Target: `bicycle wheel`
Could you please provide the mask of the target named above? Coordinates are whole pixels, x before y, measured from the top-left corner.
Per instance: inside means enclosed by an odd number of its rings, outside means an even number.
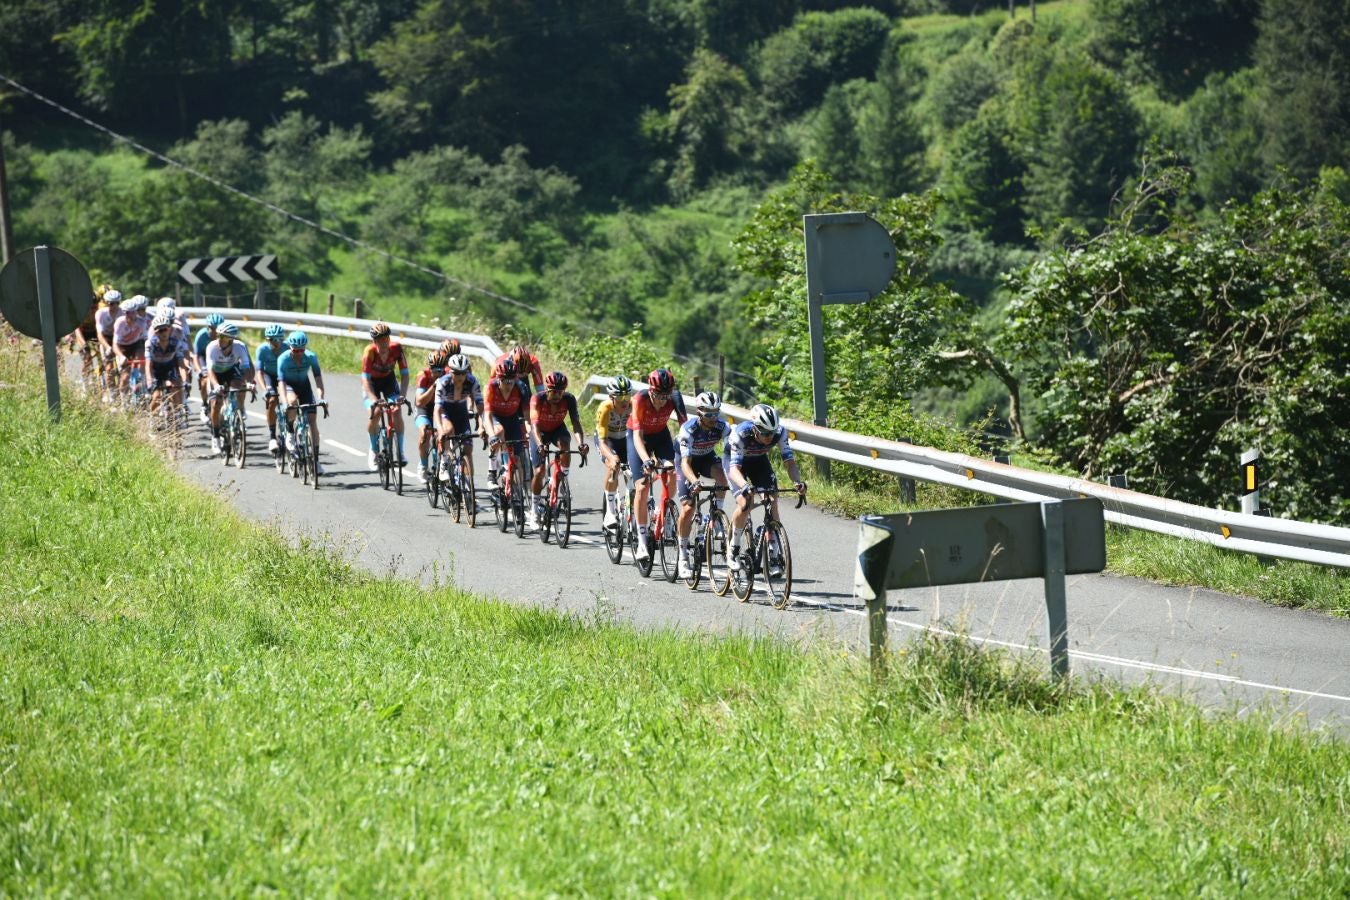
[[[523,466],[517,465],[513,469],[511,479],[511,512],[514,519],[515,534],[519,538],[525,538],[525,512],[529,497],[527,480]]]
[[[728,559],[739,563],[738,567],[731,569],[731,586],[734,596],[743,603],[748,601],[753,590],[754,570],[758,556],[758,549],[753,538],[748,535],[742,537],[742,543],[739,550],[729,546]]]
[[[280,436],[277,438],[278,444],[278,449],[273,454],[273,459],[274,465],[278,474],[285,474],[287,467],[287,462],[289,455],[289,450],[286,444],[284,427],[279,427]],[[282,418],[279,414],[278,418]]]
[[[423,473],[424,491],[428,504],[433,509],[437,509],[440,503],[441,485],[439,474],[439,451],[433,446],[429,452],[427,466]]]
[[[710,586],[718,596],[725,596],[730,586],[731,581],[728,563],[728,537],[730,533],[729,519],[723,510],[719,509],[713,512],[706,527],[704,549]]]
[[[403,466],[400,460],[400,452],[394,449],[395,442],[391,439],[390,444],[390,466],[392,470],[392,479],[395,484],[396,492],[400,497],[403,493]]]
[[[563,478],[559,484],[557,504],[553,517],[553,524],[557,545],[561,548],[566,548],[570,542],[572,513],[570,486],[568,478]]]
[[[603,529],[604,544],[611,563],[616,564],[621,562],[626,538],[625,525],[628,514],[627,498],[621,493],[616,499],[616,513],[618,521],[613,528]],[[601,508],[603,511],[606,501],[602,494]]]
[[[309,485],[311,476],[311,457],[308,432],[304,431],[297,434],[296,443],[296,453],[292,465],[298,476],[302,480],[302,484]]]
[[[376,463],[381,486],[386,490],[390,488],[391,482],[390,459],[388,434],[381,424],[377,436]]]
[[[450,480],[444,483],[442,490],[444,494],[446,507],[454,522],[459,523],[462,517],[464,501],[460,481],[459,461],[451,459]]]
[[[792,582],[791,556],[786,531],[780,522],[772,521],[766,526],[761,546],[762,571],[766,590],[774,607],[781,610],[787,606],[790,601],[790,594]]]
[[[551,499],[546,496],[538,512],[537,528],[541,542],[547,544],[552,534],[553,517],[555,508]],[[552,486],[547,487],[551,496],[553,492]]]
[[[247,430],[242,409],[236,408],[231,423],[232,441],[235,458],[235,465],[240,469],[244,468],[247,451]]]
[[[319,482],[318,446],[310,440],[309,434],[307,430],[306,435],[306,445],[308,449],[306,456],[314,490],[318,490]]]
[[[458,466],[459,492],[464,507],[466,523],[470,528],[475,527],[477,510],[476,496],[473,481],[468,465],[468,460],[461,456]]]
[[[689,550],[691,574],[683,580],[691,590],[696,590],[700,582],[705,555],[706,529],[700,521],[701,517],[696,510],[694,521],[690,535],[690,546]]]
[[[665,503],[664,520],[660,545],[660,555],[662,574],[667,582],[674,583],[678,577],[679,548],[678,543],[677,514],[674,501],[667,499]]]
[[[506,503],[500,487],[493,487],[490,494],[490,498],[493,508],[495,519],[500,531],[503,533],[507,532],[508,524],[506,508]]]

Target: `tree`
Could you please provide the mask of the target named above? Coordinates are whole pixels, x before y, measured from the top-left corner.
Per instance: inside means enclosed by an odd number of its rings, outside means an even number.
[[[678,198],[686,198],[715,174],[732,169],[742,156],[750,139],[743,107],[750,97],[750,86],[744,72],[716,54],[702,50],[695,52],[685,72],[685,81],[669,90],[670,110],[667,120],[661,127],[675,153],[668,181],[671,192]]]
[[[908,41],[893,41],[883,55],[873,84],[857,116],[857,128],[861,158],[859,169],[860,186],[867,192],[878,196],[891,197],[920,189],[923,182],[923,156],[927,146],[914,111],[924,78],[924,71],[912,58],[912,51]]]
[[[785,116],[795,116],[818,104],[830,86],[872,76],[876,71],[890,31],[890,20],[882,13],[868,9],[847,9],[832,13],[810,12],[799,15],[791,26],[766,39],[757,51],[754,70],[763,91],[764,100]]]
[[[950,140],[945,167],[940,185],[945,198],[944,217],[961,229],[973,232],[997,243],[1022,243],[1026,241],[1022,203],[1025,166],[1013,149],[1014,140],[1004,120],[1003,112],[999,104],[988,104],[972,122],[960,127]]]
[[[836,184],[849,187],[857,184],[860,159],[860,145],[854,120],[845,91],[838,85],[832,85],[816,113],[811,143],[813,154],[820,164],[823,171],[829,174]]]

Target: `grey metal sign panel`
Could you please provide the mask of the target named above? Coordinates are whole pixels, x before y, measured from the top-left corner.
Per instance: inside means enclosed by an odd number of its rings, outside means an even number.
[[[1040,503],[1032,502],[864,517],[864,525],[882,525],[893,533],[891,539],[877,544],[867,580],[876,588],[895,589],[1038,577],[1045,577],[1044,528]],[[1095,498],[1062,500],[1064,523],[1065,574],[1101,572],[1105,566],[1104,516],[1101,501]]]
[[[58,247],[45,247],[48,268],[55,335],[58,339],[70,333],[83,321],[94,301],[91,281],[85,268],[76,257]],[[39,304],[38,281],[36,268],[37,248],[31,248],[15,254],[0,273],[0,311],[15,329],[29,337],[42,338],[42,317]]]

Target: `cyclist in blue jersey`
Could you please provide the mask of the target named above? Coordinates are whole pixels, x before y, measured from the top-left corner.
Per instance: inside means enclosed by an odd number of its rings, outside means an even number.
[[[279,447],[276,432],[278,397],[277,364],[279,357],[286,352],[283,346],[285,331],[281,325],[273,323],[264,330],[264,341],[259,344],[255,352],[255,381],[257,388],[264,395],[269,436],[269,451],[275,454]]]
[[[688,419],[680,428],[677,437],[677,495],[681,503],[677,526],[679,545],[679,578],[692,577],[692,565],[689,555],[689,542],[696,502],[695,494],[701,477],[713,478],[719,486],[725,487],[727,483],[723,462],[716,454],[717,445],[726,441],[733,428],[720,416],[721,398],[714,392],[706,391],[699,394],[695,402],[697,415]]]
[[[215,341],[218,335],[218,329],[224,322],[224,316],[213,312],[206,317],[204,326],[196,334],[193,340],[191,357],[193,361],[200,393],[202,408],[200,417],[203,423],[209,423],[209,411],[207,401],[207,381],[205,355],[208,345]]]
[[[732,534],[732,547],[728,554],[731,568],[738,569],[740,564],[739,550],[749,513],[749,492],[754,488],[771,488],[775,483],[769,459],[770,451],[777,445],[798,493],[805,495],[807,485],[801,480],[799,469],[786,430],[782,425],[775,409],[767,404],[758,404],[750,410],[750,419],[735,427],[727,441],[729,479],[737,497],[737,504],[731,516]],[[776,496],[772,501],[774,518],[778,516]]]
[[[299,405],[316,403],[314,391],[309,378],[311,372],[318,391],[318,403],[326,403],[324,384],[318,359],[313,352],[308,350],[308,338],[301,330],[291,333],[284,342],[287,349],[277,360],[277,379],[286,405],[285,422],[287,450],[292,453],[296,450],[293,434],[294,423]],[[316,410],[310,409],[307,414],[314,447],[320,447],[320,435],[317,420]],[[326,473],[321,463],[316,463],[316,472],[321,475]]]

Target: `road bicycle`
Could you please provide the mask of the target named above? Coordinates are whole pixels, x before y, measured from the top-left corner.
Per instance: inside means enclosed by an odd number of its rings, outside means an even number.
[[[457,524],[464,517],[470,529],[476,525],[477,502],[469,458],[465,451],[466,443],[473,440],[473,434],[451,434],[444,439],[450,443],[451,450],[447,464],[449,477],[438,488],[443,496],[446,508]],[[428,480],[440,483],[439,452],[432,441],[438,468],[432,470]]]
[[[623,483],[616,495],[616,525],[603,529],[603,537],[607,553],[611,562],[616,565],[622,562],[624,547],[632,541],[634,548],[636,531],[633,518],[632,507],[633,493],[629,468],[626,462],[619,462],[619,468]],[[604,510],[607,499],[602,495],[600,508]]]
[[[387,490],[392,486],[400,496],[403,492],[403,466],[395,446],[396,438],[393,428],[394,411],[400,406],[406,407],[406,412],[411,416],[412,409],[411,404],[404,398],[400,397],[393,400],[379,400],[372,404],[378,419],[375,456],[378,474],[382,487]]]
[[[238,400],[238,394],[250,393],[250,403],[255,397],[255,390],[251,387],[227,389],[225,401],[221,416],[221,436],[223,465],[229,465],[233,458],[236,467],[242,469],[245,464],[247,453],[247,431],[245,410]]]
[[[655,506],[649,506],[648,555],[645,560],[636,557],[636,548],[639,537],[634,529],[633,543],[636,563],[640,573],[645,577],[650,576],[656,556],[659,550],[663,578],[673,584],[678,577],[678,540],[676,527],[677,515],[673,498],[674,462],[659,459],[654,470],[643,475],[648,482],[658,481],[662,490],[660,500],[653,500],[654,489],[649,491],[649,502]]]
[[[709,581],[715,585],[719,576],[724,582],[727,573],[725,552],[726,538],[729,526],[720,505],[720,497],[728,491],[728,487],[708,478],[700,478],[694,496],[695,504],[690,536],[691,575],[684,579],[688,587],[693,590],[699,587],[703,568],[707,565]],[[715,557],[711,551],[714,546],[719,547],[719,552]],[[715,563],[720,563],[720,568],[715,568]]]
[[[753,512],[756,504],[763,509],[762,522],[754,529],[752,538],[746,548],[728,548],[728,559],[738,561],[740,565],[731,567],[731,588],[737,600],[747,602],[753,590],[755,574],[762,574],[766,591],[774,608],[783,609],[789,604],[792,581],[792,567],[790,547],[784,526],[773,514],[773,499],[779,493],[776,483],[768,488],[753,488],[748,493],[751,499],[748,523],[753,521]],[[798,494],[797,509],[805,502],[805,495]]]
[[[538,524],[541,542],[548,543],[551,536],[556,537],[557,547],[566,548],[570,542],[572,513],[570,482],[568,472],[562,466],[563,449],[546,444],[540,450],[543,465],[549,472],[548,486]],[[579,448],[581,468],[586,465],[588,446],[582,443]]]
[[[314,442],[308,419],[311,413],[322,406],[325,419],[329,416],[327,400],[313,403],[299,404],[295,407],[297,411],[292,433],[293,449],[289,450],[283,445],[283,456],[291,456],[292,477],[302,478],[302,484],[311,484],[316,491],[319,487],[318,458],[318,445]]]
[[[526,464],[522,457],[523,446],[528,442],[524,439],[498,441],[506,446],[506,462],[498,474],[498,483],[494,486],[490,495],[499,529],[504,534],[512,523],[518,538],[523,538],[525,533],[525,511],[529,502],[529,476]]]
[[[442,495],[444,491],[440,477],[440,466],[441,454],[438,440],[433,436],[429,441],[430,446],[428,452],[426,465],[423,472],[423,480],[424,494],[429,506],[433,509],[439,508]]]
[[[148,403],[149,386],[147,385],[144,373],[144,357],[135,357],[126,359],[123,365],[123,369],[129,369],[127,392],[124,398],[125,408],[134,411],[143,409]]]
[[[149,426],[151,437],[162,446],[171,458],[176,458],[182,447],[182,432],[184,408],[174,401],[173,397],[175,393],[181,396],[178,386],[167,380],[157,380],[150,388],[147,406],[149,413]]]

